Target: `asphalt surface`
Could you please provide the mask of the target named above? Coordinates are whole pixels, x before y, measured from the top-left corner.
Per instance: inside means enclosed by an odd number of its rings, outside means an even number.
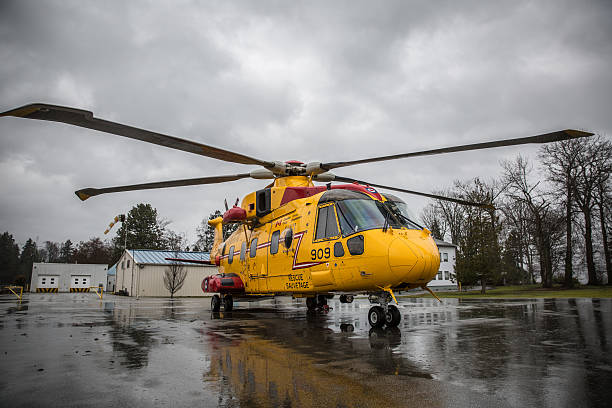
[[[457,300],[399,299],[403,320],[397,330],[371,330],[367,322],[368,301],[360,298],[348,306],[331,299],[329,313],[308,314],[303,301],[283,298],[256,303],[236,302],[234,312],[211,314],[209,299],[134,299],[107,295],[102,301],[93,294],[27,294],[21,303],[7,295],[0,296],[0,406],[21,407],[42,406],[65,407],[100,406],[135,407],[161,406],[244,407],[384,407],[407,406],[430,407],[536,407],[610,406],[612,399],[612,299]]]

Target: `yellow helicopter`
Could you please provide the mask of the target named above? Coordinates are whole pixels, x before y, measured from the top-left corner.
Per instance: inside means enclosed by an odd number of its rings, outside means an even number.
[[[274,180],[264,188],[246,195],[238,207],[238,202],[221,217],[208,222],[216,229],[211,257],[218,266],[220,274],[205,279],[201,286],[204,291],[215,293],[211,301],[212,311],[219,311],[222,303],[225,310],[233,310],[233,296],[254,299],[277,295],[305,296],[308,309],[324,308],[329,297],[338,294],[342,303],[352,303],[355,294],[367,294],[374,305],[367,314],[371,327],[397,327],[401,318],[393,291],[420,287],[428,291],[427,284],[437,273],[440,261],[438,249],[430,232],[412,219],[404,202],[393,194],[377,192],[376,188],[454,202],[465,205],[488,207],[489,203],[476,203],[454,198],[382,185],[332,174],[331,170],[359,164],[446,153],[534,143],[545,143],[589,136],[593,133],[568,129],[534,136],[486,142],[348,161],[332,162],[267,161],[196,142],[96,118],[92,112],[68,107],[44,104],[30,104],[4,113],[0,115],[59,122],[126,137],[229,162],[261,166],[248,173],[148,183],[105,188],[86,188],[74,192],[81,200],[107,193],[193,185],[222,183],[247,178]],[[240,227],[223,243],[222,227],[226,223],[239,223]],[[328,183],[317,187],[314,182]],[[332,185],[332,181],[345,183]]]

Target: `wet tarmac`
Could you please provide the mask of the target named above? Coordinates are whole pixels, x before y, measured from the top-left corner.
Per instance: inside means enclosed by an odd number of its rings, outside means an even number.
[[[398,406],[443,407],[449,406],[552,407],[609,406],[612,399],[612,299],[456,300],[446,298],[442,304],[433,299],[399,299],[403,318],[397,330],[371,330],[367,322],[368,301],[359,299],[350,305],[331,300],[329,313],[307,314],[303,301],[283,298],[256,303],[236,302],[235,312],[211,314],[208,299],[136,299],[109,296],[100,301],[94,294],[26,294],[21,304],[7,295],[0,296],[0,406],[54,406],[61,407],[102,406],[133,407],[144,406],[261,407],[393,407]]]

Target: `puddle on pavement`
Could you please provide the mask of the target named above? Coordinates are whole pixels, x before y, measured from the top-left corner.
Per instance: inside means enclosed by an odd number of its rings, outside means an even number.
[[[136,406],[197,403],[206,406],[441,406],[501,406],[602,405],[612,397],[612,359],[609,347],[612,336],[612,299],[445,300],[442,305],[431,299],[403,299],[400,308],[404,318],[397,329],[370,329],[367,323],[368,301],[360,300],[348,305],[331,300],[332,310],[326,314],[308,314],[300,301],[281,299],[259,303],[237,302],[234,312],[211,314],[208,299],[134,299],[109,296],[103,301],[59,295],[30,295],[21,306],[4,299],[0,302],[0,335],[4,367],[11,367],[19,360],[22,368],[10,368],[7,373],[21,381],[0,380],[0,391],[20,400],[19,385],[51,372],[76,378],[72,387],[83,395],[97,392],[93,378],[99,379],[101,388],[112,387],[117,402]],[[20,406],[32,402],[24,396]],[[78,389],[80,381],[90,388]],[[57,386],[53,380],[48,380],[48,387]]]

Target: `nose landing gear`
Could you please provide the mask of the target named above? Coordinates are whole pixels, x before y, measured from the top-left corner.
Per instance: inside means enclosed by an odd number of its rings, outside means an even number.
[[[368,321],[373,328],[379,328],[386,324],[389,327],[397,327],[401,320],[401,315],[398,309],[395,305],[388,305],[391,300],[392,294],[385,292],[374,294],[370,294],[369,299],[370,303],[376,304],[380,304],[380,306],[376,305],[371,307],[368,313]]]

